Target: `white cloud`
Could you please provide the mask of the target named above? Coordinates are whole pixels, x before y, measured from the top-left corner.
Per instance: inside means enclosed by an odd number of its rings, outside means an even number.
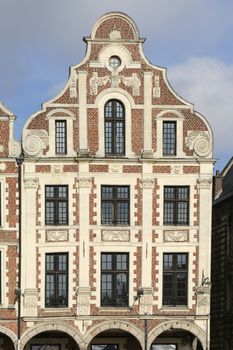
[[[231,155],[233,151],[233,139],[232,135],[233,131],[233,65],[228,65],[217,59],[208,57],[194,57],[182,64],[175,65],[169,68],[168,73],[168,77],[175,90],[183,97],[194,104],[195,108],[207,118],[214,132],[215,148],[215,156],[219,157]]]

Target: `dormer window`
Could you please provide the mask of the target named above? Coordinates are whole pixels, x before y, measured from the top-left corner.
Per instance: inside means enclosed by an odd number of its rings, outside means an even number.
[[[109,100],[105,105],[104,113],[105,119],[105,155],[125,155],[125,110],[124,106],[120,101],[116,100]]]
[[[114,68],[115,69],[117,68],[121,65],[121,61],[119,57],[117,56],[111,56],[109,60],[109,63],[110,67]]]

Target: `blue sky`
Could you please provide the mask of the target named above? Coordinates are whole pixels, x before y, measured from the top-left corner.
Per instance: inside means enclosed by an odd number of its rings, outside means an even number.
[[[141,36],[147,38],[144,47],[144,51],[149,60],[154,64],[168,68],[167,76],[171,84],[178,94],[194,104],[196,110],[203,114],[209,121],[213,129],[215,138],[214,155],[218,159],[217,168],[221,169],[233,153],[233,5],[233,0],[144,0],[60,0],[0,0],[0,53],[0,99],[17,117],[15,128],[16,137],[20,138],[22,128],[27,118],[33,113],[40,109],[41,104],[57,94],[64,85],[68,77],[68,67],[78,63],[85,54],[85,45],[81,38],[90,34],[93,25],[98,17],[109,11],[121,11],[126,13],[134,19],[138,26]]]

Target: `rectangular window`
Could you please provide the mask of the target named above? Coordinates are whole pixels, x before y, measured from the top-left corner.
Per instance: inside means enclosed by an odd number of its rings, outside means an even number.
[[[101,186],[101,224],[118,225],[129,225],[130,221],[130,214],[129,210],[130,206],[130,193],[129,186]]]
[[[126,253],[102,253],[101,256],[101,306],[111,306],[124,307],[128,306],[128,295],[129,263],[129,255]]]
[[[66,185],[62,186],[58,185],[49,185],[45,186],[45,224],[48,225],[67,225],[68,223],[68,186]]]
[[[176,122],[166,121],[164,122],[163,123],[163,155],[166,156],[170,155],[172,156],[176,155]]]
[[[164,253],[163,256],[163,305],[175,306],[180,305],[187,305],[187,299],[188,277],[188,253]]]
[[[164,225],[189,225],[189,186],[165,186],[164,189]]]
[[[62,120],[56,120],[55,123],[55,132],[56,138],[55,142],[56,148],[56,154],[67,154],[67,128],[66,121]]]
[[[119,349],[118,345],[114,344],[94,344],[92,345],[91,346],[91,350],[117,350]]]
[[[45,304],[46,307],[68,307],[68,253],[50,253],[45,256]]]

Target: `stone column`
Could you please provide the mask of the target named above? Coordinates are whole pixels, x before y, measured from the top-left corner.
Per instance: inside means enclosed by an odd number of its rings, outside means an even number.
[[[86,104],[87,84],[87,72],[82,71],[78,71],[78,79],[79,107],[79,130],[80,154],[86,155],[88,152],[87,128],[87,109]]]
[[[23,207],[24,213],[28,213],[24,217],[23,221],[24,223],[23,227],[22,242],[22,271],[23,279],[22,284],[24,291],[24,316],[37,316],[37,296],[36,279],[37,275],[36,266],[36,202],[36,192],[38,184],[38,178],[34,177],[26,177],[24,180],[24,188]]]
[[[79,177],[79,209],[80,225],[79,223],[80,231],[80,246],[79,269],[79,287],[77,295],[77,315],[90,315],[90,297],[89,274],[90,263],[89,258],[89,198],[91,187],[91,178],[87,177]],[[80,165],[80,167],[85,164]]]
[[[143,157],[146,158],[151,158],[152,156],[152,104],[152,73],[150,72],[145,72],[144,75],[144,146]]]
[[[153,178],[144,178],[142,182],[143,190],[143,199],[142,208],[143,206],[142,223],[142,286],[144,293],[141,297],[140,304],[140,313],[145,314],[143,313],[148,313],[148,314],[152,313],[152,298],[151,277],[151,273],[152,251],[151,247],[152,237],[152,194],[154,182]],[[144,166],[145,173],[149,173],[149,169],[145,168],[145,163]]]

